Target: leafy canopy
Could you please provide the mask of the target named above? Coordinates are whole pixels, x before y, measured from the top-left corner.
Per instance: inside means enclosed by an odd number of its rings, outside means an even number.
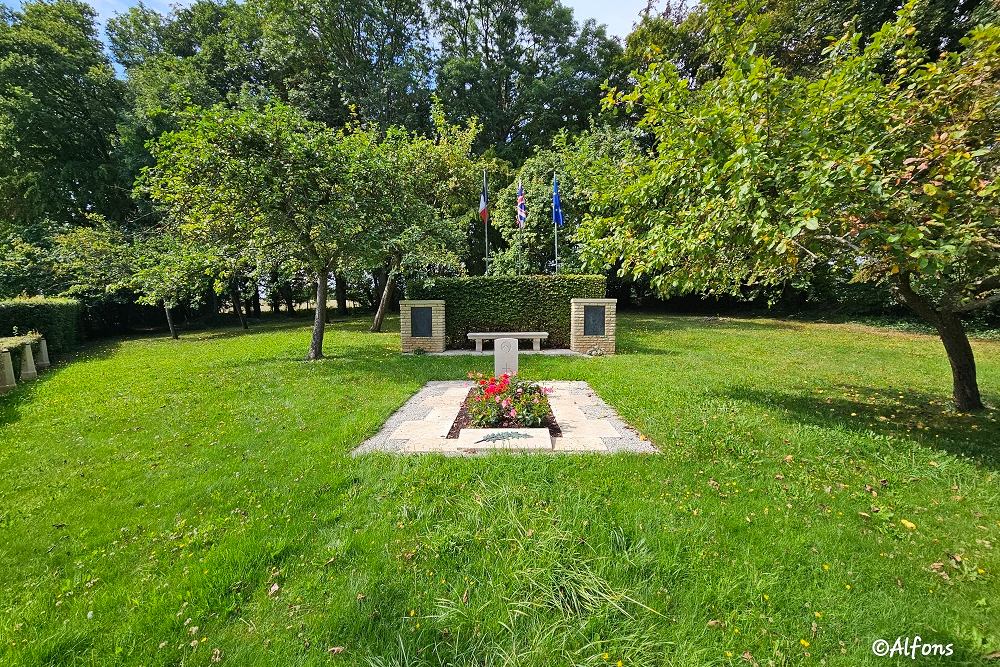
[[[583,228],[589,261],[609,266],[621,260],[623,275],[648,278],[661,294],[696,292],[740,293],[747,285],[775,285],[825,264],[849,270],[857,281],[907,281],[943,312],[967,310],[1000,301],[1000,230],[998,226],[1000,144],[996,141],[1000,106],[1000,27],[974,28],[961,50],[930,61],[917,43],[912,4],[861,48],[858,34],[849,34],[829,47],[821,76],[812,80],[790,74],[754,49],[752,27],[736,23],[732,12],[715,5],[711,14],[715,41],[726,48],[722,75],[694,89],[670,62],[653,62],[630,93],[610,93],[606,103],[642,113],[640,126],[656,140],[647,160],[624,166],[621,181]]]

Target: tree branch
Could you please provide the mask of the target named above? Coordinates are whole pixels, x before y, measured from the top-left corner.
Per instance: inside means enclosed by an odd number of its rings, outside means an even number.
[[[913,290],[911,283],[910,274],[907,272],[901,272],[895,276],[897,290],[904,303],[909,307],[918,315],[936,327],[940,324],[941,318],[938,312],[922,297]]]

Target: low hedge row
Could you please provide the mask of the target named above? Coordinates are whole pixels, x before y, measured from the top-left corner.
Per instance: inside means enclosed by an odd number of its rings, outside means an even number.
[[[570,347],[570,301],[574,298],[604,298],[606,293],[606,280],[603,276],[581,275],[534,275],[505,277],[483,276],[463,278],[439,278],[407,285],[407,296],[412,299],[437,299],[446,301],[446,343],[449,348],[463,348],[472,346],[466,335],[471,332],[486,332],[509,331],[516,332],[545,331],[549,333],[548,346],[559,348]]]
[[[9,300],[0,300],[0,337],[22,335],[35,331],[45,336],[50,354],[57,354],[71,349],[77,340],[80,311],[80,303],[72,299],[38,297]]]

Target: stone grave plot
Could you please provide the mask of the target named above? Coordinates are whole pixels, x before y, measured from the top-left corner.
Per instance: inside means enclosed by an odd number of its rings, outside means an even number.
[[[497,452],[542,453],[658,453],[656,447],[621,420],[617,413],[594,392],[586,382],[555,381],[539,383],[552,390],[548,397],[551,408],[550,421],[542,428],[503,428],[481,429],[467,427],[463,406],[473,385],[470,381],[429,382],[387,421],[376,435],[359,446],[353,453],[386,452],[400,454],[438,453],[457,456],[469,456]]]

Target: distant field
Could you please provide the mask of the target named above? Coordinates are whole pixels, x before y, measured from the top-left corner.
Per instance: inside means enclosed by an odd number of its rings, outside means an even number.
[[[398,355],[398,334],[370,334],[360,318],[329,326],[326,361],[301,362],[310,337],[307,319],[253,329],[99,343],[0,401],[1,663],[15,665],[388,665],[524,666],[879,665],[900,663],[871,655],[873,640],[920,635],[925,642],[953,643],[955,655],[942,664],[996,664],[985,657],[1000,650],[1000,421],[997,409],[976,417],[951,413],[948,363],[936,338],[859,326],[629,314],[620,322],[619,356],[598,359],[521,357],[521,373],[536,379],[584,380],[663,451],[661,456],[501,456],[473,459],[347,455],[426,381],[463,378],[469,369],[488,370],[489,359]],[[982,391],[988,403],[1000,405],[1000,341],[975,341]]]

